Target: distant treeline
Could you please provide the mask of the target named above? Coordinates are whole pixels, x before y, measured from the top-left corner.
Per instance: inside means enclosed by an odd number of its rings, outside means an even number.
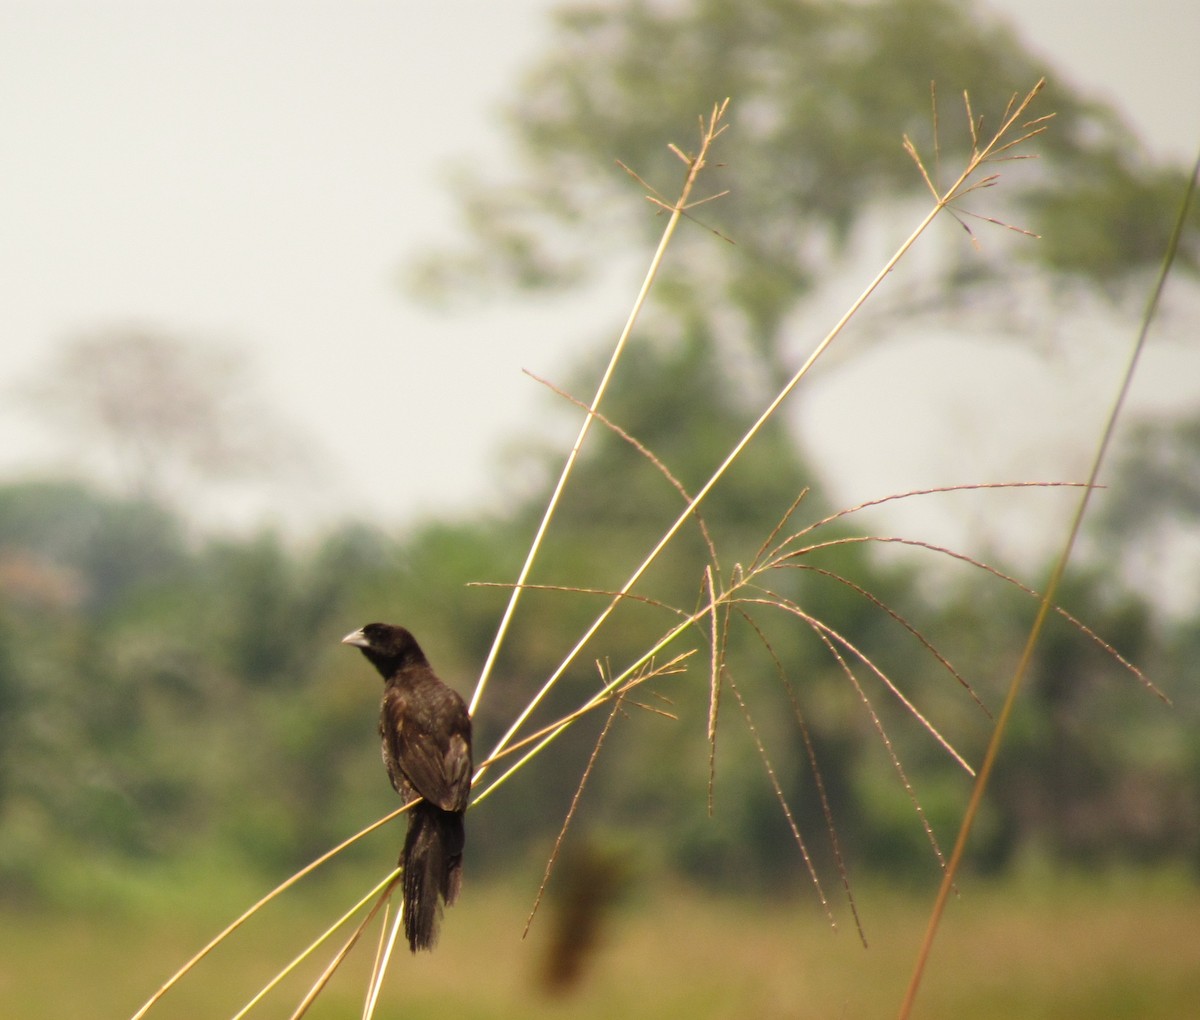
[[[12,483],[0,489],[0,886],[12,892],[52,891],[59,867],[127,866],[212,852],[272,875],[305,862],[396,805],[379,760],[375,733],[377,678],[337,642],[347,630],[373,619],[402,622],[418,634],[440,673],[469,697],[508,592],[467,582],[512,580],[533,526],[527,509],[500,519],[430,524],[396,537],[374,527],[347,525],[300,544],[267,532],[238,537],[195,537],[183,519],[163,508],[64,483]],[[758,605],[727,628],[712,816],[708,815],[710,674],[707,635],[698,628],[670,651],[698,650],[685,674],[659,677],[632,693],[605,740],[568,839],[611,847],[631,868],[669,869],[694,879],[763,888],[803,872],[802,858],[766,771],[767,760],[817,867],[828,869],[839,851],[853,869],[933,875],[937,865],[904,779],[942,845],[949,843],[970,785],[967,775],[871,669],[842,650],[843,664],[795,614]],[[1115,597],[1103,578],[1081,575],[1064,593],[1064,604],[1127,658],[1146,668],[1176,699],[1168,708],[1099,645],[1062,620],[1048,632],[996,777],[971,858],[979,868],[1002,869],[1027,852],[1073,862],[1200,860],[1200,697],[1183,681],[1196,657],[1195,624],[1153,625],[1149,608],[1130,595]],[[953,584],[923,585],[917,564],[890,562],[858,543],[817,550],[771,581],[771,590],[849,639],[971,763],[978,761],[996,707],[1032,612],[1031,598],[970,567]],[[573,728],[476,811],[470,826],[474,874],[546,857],[604,721],[604,711]],[[475,721],[480,760],[603,603],[594,593],[530,591]],[[653,498],[608,490],[605,524],[584,503],[568,501],[540,583],[605,589],[644,543]],[[531,727],[571,708],[671,624],[672,610],[642,602],[622,608],[531,722]],[[766,476],[753,500],[745,486],[711,506],[707,520],[713,545],[744,564],[789,503]],[[644,591],[656,602],[693,610],[707,543],[694,529]],[[973,695],[897,619],[902,616],[948,659]],[[786,527],[794,532],[824,515],[802,505]]]

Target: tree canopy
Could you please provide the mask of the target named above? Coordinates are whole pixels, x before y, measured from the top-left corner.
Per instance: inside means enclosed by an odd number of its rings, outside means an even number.
[[[672,202],[681,167],[666,142],[690,148],[696,118],[731,96],[730,129],[706,181],[707,193],[730,191],[694,214],[736,243],[727,251],[703,231],[688,231],[674,245],[661,295],[723,322],[723,341],[746,343],[779,376],[780,340],[789,316],[870,225],[929,191],[900,142],[906,134],[944,179],[956,174],[973,139],[968,109],[982,133],[997,126],[1010,99],[1049,78],[1034,115],[1055,114],[1049,129],[1035,141],[1039,162],[1005,165],[1001,192],[988,191],[980,210],[1041,235],[1042,241],[1019,246],[1020,260],[1039,274],[1109,293],[1160,260],[1186,178],[1180,169],[1150,161],[1114,109],[1072,87],[1006,24],[967,0],[877,0],[867,3],[767,0],[732,5],[715,0],[623,0],[566,5],[557,11],[546,56],[531,67],[504,112],[513,153],[506,172],[468,164],[457,172],[454,186],[466,231],[461,242],[426,255],[415,264],[416,293],[457,300],[493,288],[563,287],[580,282],[632,243],[655,237],[659,224],[629,198],[636,185],[614,164],[618,159]],[[1010,259],[946,258],[942,278],[946,289],[1002,284],[1012,273]],[[1194,271],[1200,263],[1200,241],[1192,230],[1179,264]]]

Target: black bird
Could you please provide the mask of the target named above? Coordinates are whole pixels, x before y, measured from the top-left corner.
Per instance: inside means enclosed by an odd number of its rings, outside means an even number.
[[[465,833],[464,822],[473,772],[471,719],[463,699],[437,677],[412,634],[405,628],[372,622],[342,639],[342,643],[358,647],[385,679],[380,725],[383,759],[394,788],[407,802],[421,797],[408,813],[408,828],[402,856],[405,933],[412,951],[432,948],[436,940],[442,900],[450,906],[460,892]]]

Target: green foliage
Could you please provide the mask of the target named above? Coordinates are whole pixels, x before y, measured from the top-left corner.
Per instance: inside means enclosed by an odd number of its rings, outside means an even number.
[[[90,618],[105,612],[173,573],[185,560],[183,529],[179,521],[164,509],[147,501],[108,501],[76,482],[45,482],[0,488],[0,548],[9,549],[10,600],[32,607],[77,608]]]
[[[440,670],[462,690],[487,649],[506,590],[466,585],[512,577],[537,504],[516,508],[508,519],[429,523],[401,540],[349,525],[301,548],[272,534],[188,542],[182,523],[160,510],[69,485],[0,487],[0,757],[0,880],[11,889],[75,887],[72,867],[153,861],[214,852],[276,875],[313,857],[395,804],[374,746],[374,679],[336,643],[342,633],[370,619],[400,619],[418,631]],[[828,880],[835,862],[826,804],[842,851],[857,868],[932,875],[933,853],[862,697],[868,697],[935,832],[945,840],[967,780],[871,672],[859,668],[859,692],[811,629],[792,613],[751,606],[729,619],[712,818],[708,818],[708,632],[697,627],[667,653],[700,648],[685,674],[659,678],[623,707],[585,796],[583,818],[647,850],[641,867],[669,868],[697,879],[763,890],[798,872],[798,851],[767,779],[765,753],[814,859]],[[1008,867],[1032,849],[1074,859],[1189,859],[1200,843],[1193,811],[1196,743],[1081,635],[1064,625],[1047,641],[1014,734],[1014,764],[999,775],[978,858],[987,867]],[[975,761],[991,723],[920,643],[844,577],[918,624],[994,709],[997,648],[1015,655],[1030,603],[990,577],[974,574],[925,598],[913,565],[890,567],[861,542],[813,550],[762,584],[851,639]],[[601,587],[619,583],[684,497],[627,439],[603,428],[585,449],[572,492],[563,503],[536,584]],[[744,393],[726,383],[717,347],[701,327],[682,340],[638,349],[609,407],[687,488],[709,474],[727,436],[745,427]],[[576,788],[602,719],[583,722],[473,817],[473,860],[482,873],[544,854]],[[703,512],[722,576],[744,568],[811,477],[797,446],[783,429],[766,431]],[[476,722],[480,755],[526,702],[598,607],[596,594],[532,590]],[[604,671],[619,669],[699,598],[709,543],[696,526],[684,534],[640,590],[658,604],[626,604],[594,652]],[[1145,606],[1096,577],[1080,580],[1067,601],[1125,653],[1170,675],[1198,642],[1148,628]],[[599,683],[593,668],[577,667],[535,718],[545,722],[575,705]],[[785,535],[828,515],[819,493],[808,494],[785,527]],[[853,515],[810,536],[817,544],[863,533]],[[129,521],[145,521],[142,547],[128,543]],[[757,747],[730,684],[735,684],[762,744]],[[1195,699],[1179,706],[1192,719]]]

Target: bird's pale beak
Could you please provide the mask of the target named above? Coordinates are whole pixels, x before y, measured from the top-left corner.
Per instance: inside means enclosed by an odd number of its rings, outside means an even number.
[[[369,642],[362,629],[359,629],[347,635],[341,639],[341,643],[358,647],[365,648],[369,647]]]

